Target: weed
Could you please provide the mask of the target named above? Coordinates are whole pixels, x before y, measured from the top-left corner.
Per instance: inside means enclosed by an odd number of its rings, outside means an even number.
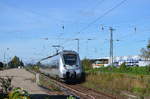
[[[68,96],[67,99],[77,99],[73,96]]]

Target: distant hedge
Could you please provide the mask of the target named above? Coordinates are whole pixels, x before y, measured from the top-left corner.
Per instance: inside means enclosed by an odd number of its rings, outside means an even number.
[[[93,69],[86,71],[89,73],[103,72],[107,72],[122,73],[137,74],[150,75],[150,66],[140,67],[135,66],[131,67],[125,66],[116,67],[112,66],[107,66],[109,67],[102,67],[97,69]]]

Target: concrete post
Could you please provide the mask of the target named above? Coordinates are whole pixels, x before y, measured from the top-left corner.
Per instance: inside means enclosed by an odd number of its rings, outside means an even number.
[[[40,78],[39,80],[40,74],[38,73],[37,72],[35,76],[36,80],[36,84],[39,85],[40,85]]]

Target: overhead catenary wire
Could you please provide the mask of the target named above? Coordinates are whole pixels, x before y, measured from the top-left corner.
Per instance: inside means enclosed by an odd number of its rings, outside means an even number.
[[[123,0],[117,4],[113,7],[109,9],[100,16],[93,21],[88,24],[84,27],[78,32],[76,34],[74,37],[75,37],[80,34],[82,34],[80,33],[87,29],[96,22],[103,18],[107,15],[113,11],[117,8],[121,6],[121,5],[127,1],[128,0]],[[63,43],[69,42],[67,41]]]
[[[94,6],[94,8],[92,8],[92,10],[103,3],[105,0],[102,0],[98,2],[97,5]],[[64,31],[64,25],[62,26],[63,30],[63,33],[60,34],[59,37],[63,37],[61,36],[65,34]],[[67,38],[64,43],[69,42],[68,41],[68,40]],[[62,43],[63,45],[63,42],[61,42]],[[77,19],[76,21],[78,21]],[[59,42],[60,42],[60,41],[59,40]]]
[[[128,0],[123,0],[117,4],[116,5],[105,12],[100,16],[93,21],[89,23],[89,24],[84,27],[78,32],[79,34],[83,31],[87,29],[96,22],[104,17],[108,14],[115,10],[115,9],[119,7]]]

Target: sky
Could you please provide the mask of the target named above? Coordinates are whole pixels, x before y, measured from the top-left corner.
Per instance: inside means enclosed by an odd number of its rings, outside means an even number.
[[[45,57],[51,55],[55,53],[55,48],[52,47],[52,45],[59,45],[63,46],[65,50],[73,50],[77,51],[77,42],[75,38],[80,38],[80,50],[79,52],[81,59],[85,58],[97,58],[109,56],[109,46],[110,32],[109,28],[112,27],[116,30],[113,31],[114,47],[114,56],[119,56],[140,55],[140,49],[146,47],[147,42],[150,38],[150,11],[149,13],[150,5],[149,7],[150,1],[148,0],[0,0],[0,46],[0,61],[9,61],[15,55],[21,58],[25,62],[36,62]],[[91,38],[93,40],[87,40]]]

